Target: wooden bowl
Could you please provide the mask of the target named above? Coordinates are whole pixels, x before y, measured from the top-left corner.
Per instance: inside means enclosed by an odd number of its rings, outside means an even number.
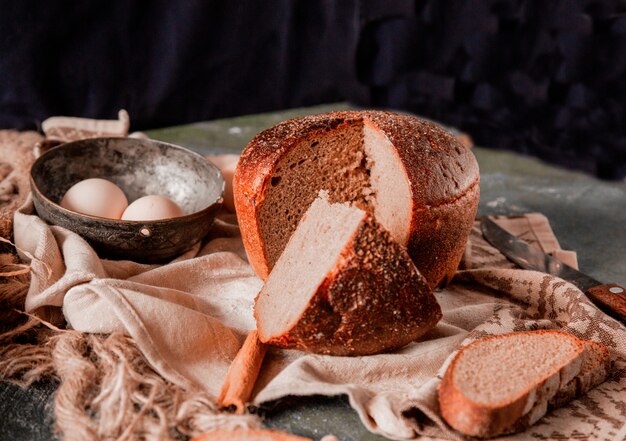
[[[126,138],[95,138],[67,143],[51,149],[38,158],[32,166],[30,180],[35,208],[39,216],[49,223],[66,228],[77,233],[87,240],[102,257],[126,259],[144,262],[161,262],[176,256],[190,248],[209,232],[217,212],[222,205],[225,182],[219,169],[208,160],[197,154],[181,147],[153,140]],[[122,189],[130,202],[142,196],[150,194],[165,195],[177,203],[183,210],[184,216],[164,220],[146,221],[115,220],[76,213],[61,207],[60,202],[67,190],[76,183],[86,178],[102,178],[112,181]]]

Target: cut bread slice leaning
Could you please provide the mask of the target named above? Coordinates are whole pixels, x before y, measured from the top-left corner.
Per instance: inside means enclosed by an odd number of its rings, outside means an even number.
[[[423,277],[419,273],[404,248],[396,243],[387,231],[378,224],[370,213],[346,203],[331,204],[323,196],[314,201],[300,222],[257,297],[254,310],[260,340],[283,348],[294,348],[317,353],[337,355],[361,355],[377,353],[395,349],[415,340],[434,327],[441,317],[441,309]]]
[[[485,438],[520,431],[533,424],[546,414],[548,408],[560,406],[603,381],[608,373],[608,352],[604,346],[597,343],[584,341],[562,331],[546,330],[514,333],[480,339],[460,350],[447,369],[439,388],[439,399],[441,412],[445,420],[454,428],[467,435]]]

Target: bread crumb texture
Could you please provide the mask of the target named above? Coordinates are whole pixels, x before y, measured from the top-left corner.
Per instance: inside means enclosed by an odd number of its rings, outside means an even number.
[[[335,250],[335,257],[325,256],[332,265],[323,271],[320,280],[308,285],[302,285],[302,278],[307,277],[302,271],[294,271],[301,276],[285,284],[293,265],[284,265],[296,248],[302,261],[309,259],[317,266],[324,266],[324,262],[316,261],[315,246],[323,246],[308,234],[303,248],[300,234],[312,223],[320,222],[332,227],[335,220],[323,213],[326,209],[333,210],[333,206],[324,207],[316,201],[306,215],[267,281],[257,300],[255,311],[260,339],[279,347],[294,348],[316,353],[336,355],[367,355],[396,349],[417,339],[433,328],[441,317],[441,310],[425,279],[418,272],[404,248],[397,244],[388,232],[375,221],[372,215],[357,208],[351,209],[363,214],[358,222]],[[282,322],[283,330],[275,327],[276,321]],[[290,320],[282,321],[281,317],[289,317]],[[287,295],[294,299],[289,301]]]
[[[568,333],[557,330],[539,330],[513,333],[483,338],[475,341],[460,350],[449,365],[439,386],[439,402],[443,417],[452,427],[467,435],[482,437],[490,437],[522,430],[538,421],[550,408],[561,405],[603,381],[608,371],[608,350],[599,343],[583,341]]]

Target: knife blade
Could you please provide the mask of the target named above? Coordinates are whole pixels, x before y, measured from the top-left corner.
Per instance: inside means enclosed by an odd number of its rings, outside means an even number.
[[[603,311],[626,324],[626,290],[619,285],[613,283],[605,284],[567,265],[556,258],[547,254],[509,233],[492,220],[485,217],[481,222],[481,231],[486,240],[501,252],[510,260],[522,268],[534,270],[554,275],[572,283],[582,291]]]

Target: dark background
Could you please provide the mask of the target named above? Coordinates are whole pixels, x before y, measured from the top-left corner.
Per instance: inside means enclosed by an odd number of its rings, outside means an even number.
[[[147,2],[129,1],[41,2],[0,0],[0,128],[33,129],[52,114],[114,119],[120,107],[129,110],[133,131],[250,113],[348,100],[355,105],[406,110],[453,125],[469,133],[479,145],[523,152],[606,179],[626,179],[626,0],[466,0],[386,0],[159,1]]]

